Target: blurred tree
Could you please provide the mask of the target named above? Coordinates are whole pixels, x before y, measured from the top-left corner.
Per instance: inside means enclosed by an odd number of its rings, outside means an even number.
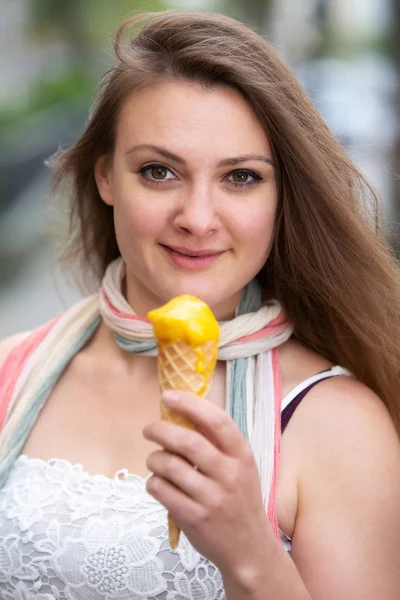
[[[66,42],[71,47],[71,58],[74,66],[81,70],[89,68],[93,60],[93,55],[98,56],[98,47],[107,45],[116,29],[127,17],[138,12],[156,11],[165,9],[168,5],[162,0],[115,0],[111,2],[106,0],[31,0],[29,5],[31,11],[33,28],[44,37],[56,37]]]
[[[67,42],[71,53],[71,60],[76,68],[81,69],[85,68],[89,53],[89,36],[87,35],[83,10],[85,2],[78,2],[74,0],[44,0],[34,0],[29,4],[32,17],[32,24],[35,30],[40,33],[45,37],[49,36],[59,37]]]
[[[76,96],[85,97],[88,103],[96,85],[99,74],[107,68],[112,57],[109,47],[115,30],[127,17],[138,12],[163,10],[167,6],[163,0],[109,0],[29,0],[26,7],[30,12],[29,25],[34,35],[36,45],[44,48],[49,47],[51,52],[52,43],[63,44],[64,48],[60,63],[54,64],[49,77],[49,70],[39,73],[31,92],[31,104],[43,106],[51,103],[52,98],[57,102],[61,99],[67,100]],[[54,60],[59,60],[59,53]]]
[[[247,0],[222,0],[220,11],[248,24],[256,28],[261,35],[267,35],[271,29],[269,24],[272,12],[273,0],[253,0],[250,2]]]

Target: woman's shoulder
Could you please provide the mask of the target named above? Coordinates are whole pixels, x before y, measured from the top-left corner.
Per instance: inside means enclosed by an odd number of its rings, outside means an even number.
[[[351,579],[354,575],[348,565],[354,564],[354,557],[365,566],[371,581],[379,577],[379,570],[385,567],[388,577],[395,567],[391,558],[398,551],[400,484],[400,445],[396,429],[382,400],[370,389],[355,378],[338,376],[322,381],[312,388],[297,408],[288,426],[285,450],[290,455],[297,491],[297,502],[292,535],[294,560],[300,556],[303,565],[311,564],[316,573],[336,572],[338,579],[350,578],[346,585],[351,590]],[[376,567],[376,560],[382,560],[380,567]],[[315,583],[316,587],[325,583]]]
[[[31,331],[26,331],[24,332],[20,332],[7,337],[0,340],[0,368],[3,363],[12,350],[16,347],[22,342],[30,335]]]
[[[327,489],[337,485],[342,490],[345,481],[358,481],[359,489],[372,491],[376,486],[391,485],[384,477],[385,472],[400,473],[400,445],[395,426],[383,401],[377,394],[362,382],[353,377],[339,375],[322,380],[309,391],[296,409],[285,432],[282,448],[287,463],[290,458],[290,471],[294,476],[298,493],[308,500],[315,510],[320,510],[315,504],[321,487]],[[298,368],[303,375],[308,368],[316,367],[317,371],[333,366],[319,361],[318,355],[310,355],[298,347],[292,347],[290,359],[296,358],[304,364]],[[337,500],[332,491],[331,497]],[[287,356],[288,364],[292,364]]]
[[[389,460],[396,460],[400,450],[399,439],[394,423],[382,399],[372,390],[354,377],[338,375],[324,379],[310,389],[296,409],[285,432],[285,449],[293,458],[298,473],[306,471],[315,475],[335,465],[340,470],[345,464],[349,465],[366,460],[373,464],[371,453],[376,455],[378,447],[380,457]],[[309,377],[320,371],[331,368],[333,364],[297,345],[288,350],[286,369],[291,366],[297,377]],[[297,358],[299,366],[294,368],[292,361]]]
[[[300,478],[304,478],[309,488],[313,488],[312,482],[322,481],[323,473],[348,472],[355,476],[362,463],[364,469],[365,461],[372,467],[378,466],[376,459],[378,455],[382,465],[392,463],[399,469],[400,450],[399,439],[394,423],[382,399],[362,382],[353,377],[339,375],[322,380],[309,391],[297,408],[287,428],[286,449],[294,458],[296,470]],[[373,475],[367,468],[366,474]]]
[[[324,431],[328,428],[342,427],[345,422],[354,425],[360,420],[379,418],[385,422],[392,423],[387,410],[382,400],[369,388],[365,384],[353,377],[339,375],[322,380],[309,391],[296,410],[292,420],[293,424],[300,423],[299,429],[304,430],[318,426],[318,431]],[[316,353],[299,342],[291,339],[282,349],[280,356],[282,375],[284,385],[294,387],[303,381],[323,371],[330,369],[335,365],[324,357]]]

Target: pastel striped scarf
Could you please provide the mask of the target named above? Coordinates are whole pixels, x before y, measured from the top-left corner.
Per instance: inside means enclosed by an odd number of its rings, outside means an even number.
[[[114,331],[116,342],[126,351],[155,356],[157,352],[152,326],[146,317],[137,316],[122,294],[122,283],[126,269],[121,258],[109,264],[99,293],[86,298],[66,311],[50,322],[35,330],[11,351],[0,369],[0,487],[3,485],[15,460],[20,453],[42,407],[45,403],[58,379],[70,361],[92,336],[102,320]],[[278,527],[275,509],[280,443],[280,414],[282,399],[280,374],[276,348],[290,337],[292,329],[275,299],[262,304],[260,286],[253,280],[242,291],[235,318],[220,324],[220,341],[218,359],[227,361],[226,378],[226,410],[235,421],[252,448],[259,471],[263,499],[273,531],[278,535]]]

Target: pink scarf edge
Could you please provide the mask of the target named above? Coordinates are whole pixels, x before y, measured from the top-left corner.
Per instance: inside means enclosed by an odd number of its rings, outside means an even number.
[[[273,475],[271,485],[268,507],[268,518],[273,531],[276,537],[280,540],[279,526],[276,511],[277,488],[280,464],[281,421],[282,389],[282,382],[280,366],[278,349],[276,348],[272,350],[272,359],[275,397],[274,452],[274,460]]]
[[[7,355],[4,361],[0,367],[0,431],[2,428],[7,415],[14,389],[23,369],[31,356],[61,317],[63,312],[50,321],[28,333],[27,336],[14,346]]]

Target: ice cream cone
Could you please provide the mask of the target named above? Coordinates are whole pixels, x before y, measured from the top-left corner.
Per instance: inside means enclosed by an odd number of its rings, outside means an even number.
[[[200,396],[205,396],[208,392],[211,382],[217,358],[219,335],[219,326],[212,312],[207,305],[196,298],[185,295],[174,299],[159,309],[151,311],[148,316],[153,324],[158,348],[158,373],[161,392],[171,389],[177,389],[190,391]],[[192,429],[197,428],[194,424],[182,415],[168,408],[161,399],[160,407],[162,419]],[[180,531],[170,514],[168,517],[168,522],[170,545],[173,550],[178,546]]]

